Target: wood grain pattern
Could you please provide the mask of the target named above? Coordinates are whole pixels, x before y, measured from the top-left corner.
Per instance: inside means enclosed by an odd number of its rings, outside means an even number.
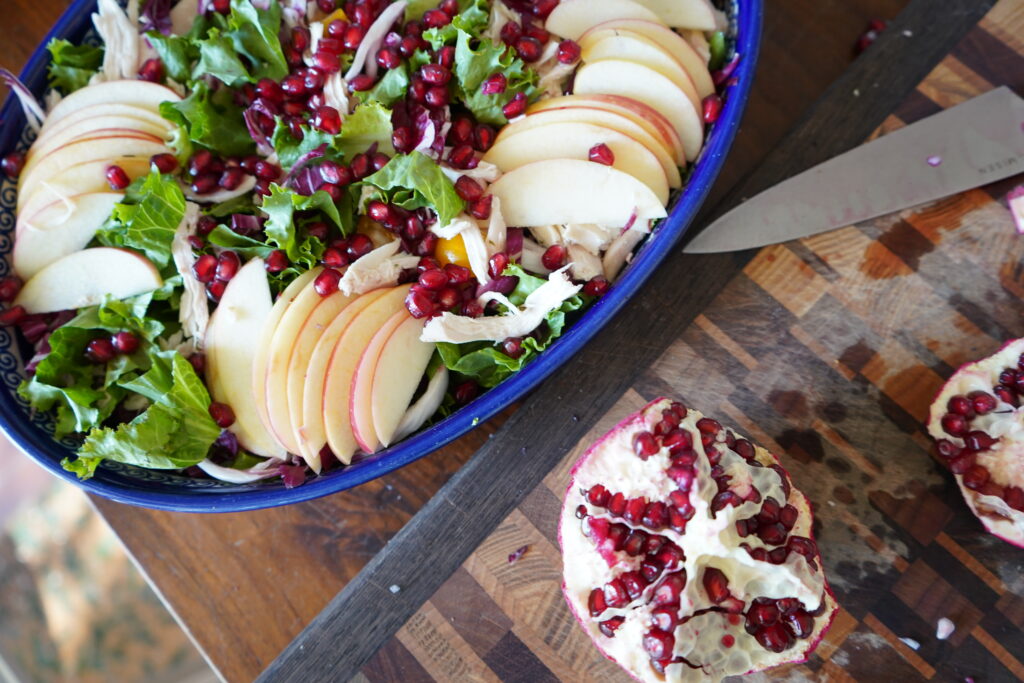
[[[581,436],[634,382],[636,370],[652,364],[752,254],[671,258],[653,278],[639,304],[624,313],[564,370],[547,384],[500,431],[501,438],[489,443],[394,539],[264,673],[263,680],[305,680],[326,669],[345,679],[401,624],[414,615],[414,610],[484,537],[488,528],[494,529]],[[828,96],[733,195],[742,197],[749,188],[764,187],[865,139],[980,18],[985,7],[972,2],[953,8],[949,15],[963,23],[935,25],[930,3],[914,2],[898,19],[889,35],[833,85]],[[849,98],[853,84],[880,78],[887,69],[887,88],[870,98]],[[728,388],[728,377],[710,374],[701,381],[707,387]],[[771,320],[756,316],[742,318],[757,332]],[[903,30],[927,38],[910,49]],[[352,644],[341,653],[332,647],[339,640]],[[872,539],[874,530],[864,527],[861,536]],[[424,563],[432,569],[429,575],[420,570]],[[388,591],[389,585],[401,589],[397,594]],[[901,64],[905,68],[893,71],[891,64]],[[743,336],[729,335],[739,343]]]
[[[959,680],[1010,681],[1024,679],[1024,585],[1019,572],[1020,550],[986,534],[968,511],[953,480],[935,458],[921,422],[939,385],[959,363],[993,352],[1005,338],[1024,335],[1019,311],[1024,243],[1014,231],[1005,204],[1006,190],[1024,179],[1019,177],[915,209],[796,242],[763,248],[649,367],[482,543],[395,636],[407,653],[428,651],[430,657],[415,656],[417,666],[435,680],[448,680],[433,655],[457,639],[469,644],[473,654],[462,674],[468,679],[629,681],[594,649],[570,616],[561,596],[561,561],[557,549],[557,516],[571,466],[585,447],[621,418],[659,395],[669,394],[729,422],[778,453],[817,509],[817,538],[843,611],[818,651],[805,663],[771,672],[784,680]],[[996,34],[1018,37],[1024,25],[1024,3],[1002,1],[882,126],[887,131],[1002,84],[1021,87],[1022,45],[982,50]],[[361,678],[386,681],[382,666],[405,666],[387,646],[362,668]],[[941,617],[951,618],[957,628],[947,641],[937,640],[934,627]],[[450,615],[443,634],[422,617],[427,613]],[[528,551],[513,563],[508,555],[526,544]],[[475,636],[484,623],[490,625],[485,639]],[[505,664],[510,651],[520,666]],[[510,650],[506,638],[523,646]]]

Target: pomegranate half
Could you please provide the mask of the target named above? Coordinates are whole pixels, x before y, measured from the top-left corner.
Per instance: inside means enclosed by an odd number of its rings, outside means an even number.
[[[970,509],[989,532],[1015,545],[1024,547],[1024,412],[1021,408],[1021,397],[1024,393],[1024,338],[1008,342],[994,356],[962,366],[942,388],[931,406],[928,430],[936,442],[938,452],[952,471]]]
[[[625,419],[584,454],[573,468],[559,523],[564,567],[563,591],[573,613],[600,650],[640,681],[678,681],[716,679],[806,659],[828,627],[838,607],[824,577],[821,559],[811,532],[812,514],[806,497],[791,486],[788,475],[773,455],[698,412],[663,397]]]

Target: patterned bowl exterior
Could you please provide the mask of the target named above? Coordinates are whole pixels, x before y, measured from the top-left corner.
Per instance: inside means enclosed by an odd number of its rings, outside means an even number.
[[[566,362],[628,302],[683,235],[705,199],[738,130],[754,75],[762,22],[762,0],[731,0],[729,13],[735,53],[741,56],[720,117],[711,131],[702,154],[691,170],[686,188],[675,197],[669,216],[659,225],[653,238],[644,243],[610,292],[537,359],[513,377],[439,423],[386,450],[291,489],[272,482],[241,485],[184,477],[172,471],[151,470],[110,462],[103,463],[92,479],[82,481],[60,467],[61,459],[75,452],[74,440],[55,441],[52,415],[32,412],[15,391],[25,376],[23,359],[32,351],[6,328],[0,327],[0,428],[21,450],[59,477],[92,493],[120,502],[146,507],[185,512],[227,512],[259,509],[300,502],[342,491],[376,478],[439,449],[520,398]],[[30,58],[20,78],[39,97],[46,89],[47,44],[51,38],[89,39],[95,0],[77,0],[63,15]],[[0,151],[26,150],[33,139],[17,100],[11,94],[0,112]],[[0,184],[0,277],[10,271],[15,223],[16,183],[4,178]]]

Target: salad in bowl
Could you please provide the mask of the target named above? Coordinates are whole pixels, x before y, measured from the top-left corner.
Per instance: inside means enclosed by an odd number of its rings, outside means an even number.
[[[40,100],[5,71],[35,138],[28,147],[3,156],[2,169],[17,185],[11,273],[0,280],[0,321],[31,347],[17,394],[33,413],[51,417],[54,436],[75,449],[60,465],[85,481],[101,468],[141,468],[196,480],[241,485],[274,480],[289,488],[367,459],[450,415],[529,366],[615,287],[641,242],[659,237],[659,225],[719,117],[738,62],[726,15],[707,0],[151,0],[98,0],[92,34],[80,43],[55,38],[49,44],[48,90]]]

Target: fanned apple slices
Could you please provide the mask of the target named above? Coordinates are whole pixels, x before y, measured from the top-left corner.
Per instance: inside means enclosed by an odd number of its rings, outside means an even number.
[[[314,268],[293,281],[271,306],[264,265],[256,259],[245,266],[228,285],[207,331],[207,379],[215,399],[231,406],[236,416],[235,433],[241,445],[255,454],[280,458],[289,453],[300,455],[316,473],[321,470],[321,451],[327,445],[339,460],[348,464],[358,450],[369,454],[391,443],[418,389],[435,347],[418,339],[423,323],[411,317],[403,305],[408,285],[379,289],[353,297],[337,291],[322,297],[314,283],[323,268]]]
[[[704,142],[703,99],[715,92],[705,59],[672,27],[712,31],[722,19],[706,0],[564,0],[549,15],[545,28],[555,35],[578,41],[582,58],[573,80],[573,94],[540,100],[502,130],[483,160],[495,164],[504,174],[489,190],[500,199],[504,219],[511,225],[530,227],[569,223],[593,223],[609,227],[624,227],[632,218],[644,220],[664,217],[671,190],[682,186],[680,167],[697,158]]]

